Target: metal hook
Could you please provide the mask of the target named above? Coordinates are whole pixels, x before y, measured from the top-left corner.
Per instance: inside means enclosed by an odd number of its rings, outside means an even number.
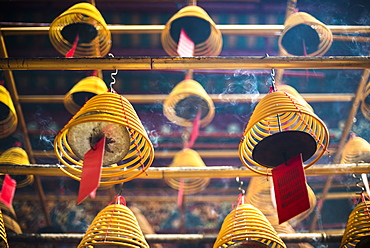
[[[110,84],[110,89],[112,93],[113,91],[113,86],[116,82],[116,80],[114,76],[116,76],[118,73],[118,69],[115,69],[115,72],[112,72],[111,75],[112,82]],[[113,58],[114,58],[114,55],[111,53],[108,54],[108,55]]]
[[[246,192],[242,187],[244,183],[245,182],[241,181],[239,177],[236,177],[236,182],[240,184],[239,185],[238,190],[241,191],[242,195],[245,195],[246,193]]]
[[[357,187],[361,189],[361,194],[365,192],[364,184],[362,178],[357,176],[358,175],[352,174],[353,178],[356,179],[357,179],[356,184]]]
[[[271,71],[270,76],[272,83],[271,81],[273,91],[276,91],[275,82],[275,69],[272,68]],[[268,55],[266,52],[265,57],[269,57],[269,53]]]

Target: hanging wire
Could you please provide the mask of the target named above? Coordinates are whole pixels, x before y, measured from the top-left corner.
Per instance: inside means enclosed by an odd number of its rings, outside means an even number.
[[[236,182],[240,184],[239,185],[238,190],[242,192],[241,193],[244,197],[246,194],[246,192],[242,187],[244,183],[245,182],[241,181],[239,177],[236,177]]]
[[[273,92],[277,91],[276,90],[275,81],[275,69],[272,68],[271,71],[270,75],[271,79],[271,87]],[[265,57],[269,57],[269,53],[268,55],[266,52]]]
[[[358,194],[363,194],[365,191],[364,184],[362,178],[357,176],[358,175],[353,174],[353,176],[352,174],[353,178],[357,180],[356,183],[356,187],[360,188],[361,190],[362,191]]]
[[[110,90],[112,94],[114,91],[113,86],[116,82],[115,76],[118,74],[118,69],[115,69],[115,72],[112,72],[111,75],[112,82],[110,84]],[[108,54],[108,55],[113,58],[114,58],[114,55],[111,53]]]

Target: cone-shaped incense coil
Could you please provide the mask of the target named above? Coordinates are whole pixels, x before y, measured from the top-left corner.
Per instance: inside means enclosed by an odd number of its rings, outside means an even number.
[[[71,50],[76,40],[78,41],[74,54],[74,57],[81,57],[92,56],[96,57],[105,56],[109,51],[111,47],[111,35],[106,23],[102,16],[95,6],[89,3],[78,3],[73,6],[64,12],[51,23],[49,31],[49,37],[52,44],[59,53],[66,55]]]
[[[129,208],[124,205],[115,203],[107,206],[96,216],[83,237],[77,248],[94,247],[120,247],[118,246],[126,247],[149,248],[149,246],[139,226],[137,219]]]
[[[273,201],[275,201],[271,193],[273,185],[272,183],[272,179],[266,179],[266,177],[252,177],[249,184],[246,196],[246,202],[251,204],[260,210],[266,217],[276,230],[278,232],[278,228],[282,225],[279,225],[277,211]],[[289,220],[289,224],[294,226],[306,218],[311,214],[314,209],[316,205],[317,201],[315,194],[308,184],[307,187],[310,206],[311,208]]]
[[[204,89],[201,84],[191,79],[185,79],[176,85],[171,92],[164,102],[163,107],[163,111],[165,116],[172,122],[177,125],[181,126],[185,126],[189,127],[193,125],[193,121],[197,115],[198,111],[201,111],[200,120],[200,125],[203,127],[209,124],[213,119],[215,112],[213,101]]]
[[[101,78],[94,76],[90,76],[85,78],[80,81],[65,95],[64,100],[64,104],[67,110],[72,114],[76,114],[85,103],[89,99],[94,96],[109,91],[105,83]]]
[[[30,164],[27,153],[26,152],[23,148],[19,147],[14,147],[10,148],[5,151],[0,156],[0,164],[21,165],[28,165]],[[26,175],[24,179],[24,176],[15,176],[18,178],[14,178],[17,182],[17,188],[21,188],[29,185],[33,183],[34,179],[34,175]],[[20,179],[19,181],[18,177],[22,177],[21,181]]]
[[[18,221],[14,208],[11,206],[10,208],[7,206],[2,202],[0,202],[0,207],[2,214],[4,224],[8,234],[12,232],[17,234],[21,234],[22,232],[21,228],[18,222]]]
[[[174,189],[179,190],[183,186],[183,192],[185,195],[198,193],[205,189],[209,183],[210,178],[186,178],[188,179],[183,178],[179,179],[180,178],[166,178],[165,180],[168,185]],[[203,161],[198,152],[189,148],[187,148],[178,152],[174,157],[173,161],[169,167],[206,167]]]
[[[365,90],[363,96],[361,105],[361,109],[362,113],[366,119],[370,120],[370,84],[369,82],[365,88]]]
[[[8,136],[13,133],[16,129],[17,128],[18,120],[14,106],[10,95],[6,88],[4,86],[0,85],[0,139],[4,138]]]
[[[213,248],[219,248],[234,247],[235,244],[240,243],[242,247],[262,247],[266,248],[270,247],[277,248],[285,248],[286,246],[282,240],[278,236],[276,232],[262,212],[250,204],[241,204],[231,211],[225,218]],[[249,243],[254,245],[256,246],[248,246]]]
[[[104,157],[100,184],[115,184],[125,182],[133,179],[145,172],[148,167],[152,164],[154,157],[154,149],[141,122],[129,101],[125,98],[115,93],[108,92],[97,95],[90,99],[56,136],[54,143],[54,149],[57,156],[66,167],[58,167],[69,176],[77,180],[81,180],[81,176],[84,156],[101,138],[106,137]]]
[[[322,56],[327,52],[331,45],[333,40],[333,36],[330,30],[321,22],[309,14],[304,12],[296,12],[291,15],[286,19],[284,24],[284,28],[279,38],[278,44],[283,56]]]
[[[366,158],[370,157],[370,144],[364,139],[360,137],[352,137],[346,144],[342,153],[342,157],[340,163],[343,164],[347,164],[363,162]]]
[[[359,248],[366,248],[370,246],[370,235],[369,237],[370,231],[370,201],[366,201],[358,204],[349,216],[347,225],[342,239],[340,248],[350,248],[354,247]]]
[[[249,121],[239,146],[239,156],[243,164],[256,173],[263,175],[272,175],[265,169],[278,166],[296,155],[302,154],[303,162],[314,156],[304,168],[306,169],[316,162],[322,156],[326,150],[329,142],[329,133],[327,128],[323,121],[311,111],[308,107],[304,105],[294,97],[286,92],[276,91],[267,95],[258,103]],[[264,170],[259,170],[251,166],[253,165],[264,168]]]
[[[182,28],[194,43],[194,56],[217,56],[220,54],[222,47],[222,36],[220,30],[217,29],[216,25],[204,9],[198,6],[186,6],[173,15],[166,24],[161,36],[161,40],[163,48],[169,56],[180,56],[177,52],[177,48],[181,30]]]
[[[8,248],[9,246],[8,244],[6,232],[2,213],[0,210],[0,248]]]
[[[288,93],[293,96],[299,101],[309,109],[313,112],[314,112],[312,107],[308,103],[299,93],[296,89],[291,86],[282,84],[277,87],[279,91],[282,91]]]

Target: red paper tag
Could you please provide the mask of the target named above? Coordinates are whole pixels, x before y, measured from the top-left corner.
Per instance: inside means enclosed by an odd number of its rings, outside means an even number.
[[[6,206],[10,208],[12,206],[12,202],[14,197],[16,185],[16,181],[13,179],[7,174],[6,174],[4,179],[2,188],[0,196],[0,201],[4,203]]]
[[[84,156],[84,160],[83,165],[79,190],[77,204],[79,204],[90,195],[93,199],[95,197],[96,191],[99,185],[103,160],[105,143],[105,136],[95,145],[94,149],[90,149]]]
[[[185,29],[181,29],[178,46],[177,51],[178,55],[182,57],[193,57],[194,53],[194,42],[188,36],[184,30]]]
[[[184,145],[184,148],[190,148],[194,145],[195,141],[197,138],[199,134],[200,120],[201,111],[199,110],[194,120],[193,121],[192,131],[190,137],[189,142],[185,142],[187,143]]]
[[[305,211],[310,208],[306,180],[303,168],[302,156],[300,154],[287,161],[287,163],[282,164],[272,170],[272,174],[278,214],[280,224],[288,220]]]
[[[74,41],[72,48],[66,53],[65,57],[68,58],[73,57],[79,40],[79,35],[77,34]]]

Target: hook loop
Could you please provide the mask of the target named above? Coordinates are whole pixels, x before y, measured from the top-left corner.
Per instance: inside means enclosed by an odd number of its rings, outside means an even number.
[[[239,185],[238,190],[242,192],[240,193],[244,196],[246,193],[246,192],[242,187],[244,183],[245,182],[241,181],[239,177],[236,177],[236,182],[240,184]]]
[[[114,92],[113,87],[113,86],[116,82],[116,80],[114,76],[116,76],[118,73],[118,69],[115,69],[115,72],[112,72],[111,75],[112,82],[110,84],[110,89],[112,94]],[[113,58],[114,58],[114,55],[111,53],[108,54],[108,55]]]

